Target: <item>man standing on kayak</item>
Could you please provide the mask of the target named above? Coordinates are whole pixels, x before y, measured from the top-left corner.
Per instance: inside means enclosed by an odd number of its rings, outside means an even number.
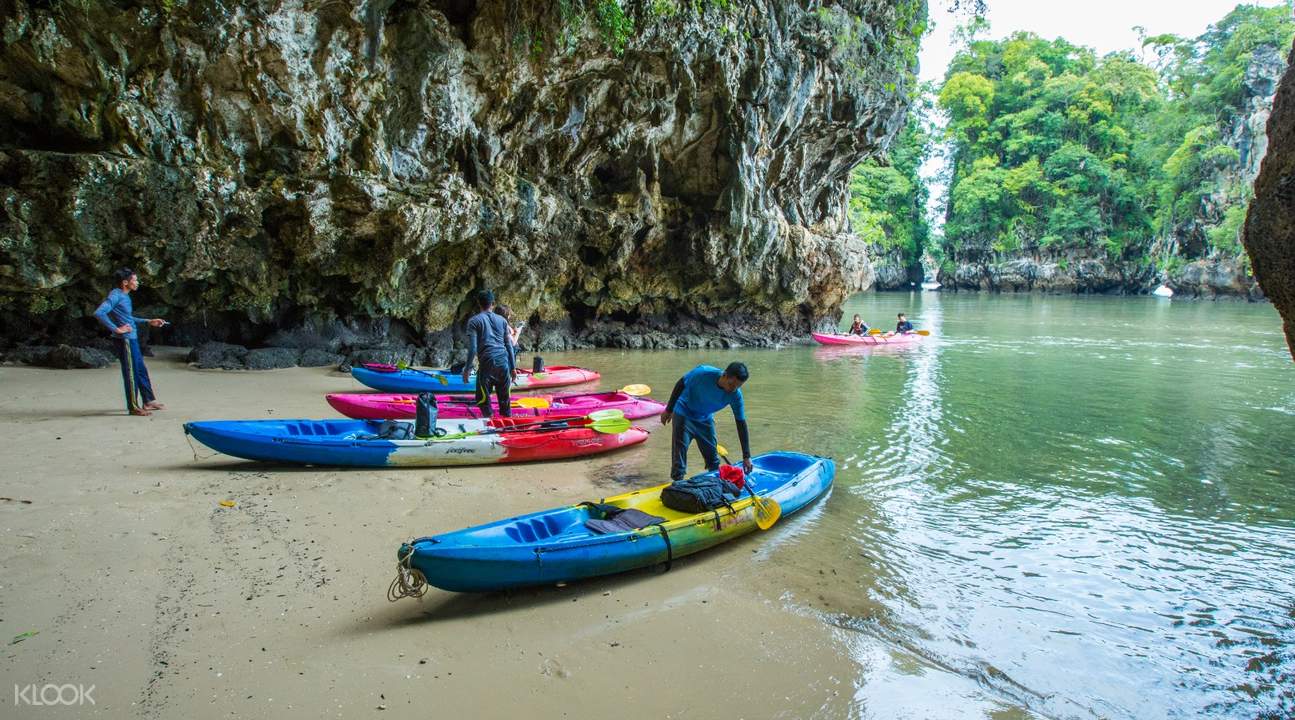
[[[468,346],[467,360],[462,371],[462,379],[466,384],[472,372],[474,358],[479,360],[476,376],[476,402],[483,418],[492,418],[491,396],[493,392],[496,397],[501,417],[511,417],[510,389],[515,373],[515,357],[507,321],[500,315],[492,312],[495,298],[490,290],[482,290],[477,297],[480,312],[470,318],[467,324]]]
[[[726,406],[732,408],[743,456],[743,467],[748,474],[753,470],[743,398],[740,388],[749,377],[749,372],[744,363],[733,362],[723,371],[709,365],[700,365],[687,373],[676,383],[661,419],[663,424],[670,424],[679,415],[672,432],[671,481],[683,479],[687,468],[687,453],[692,440],[696,440],[708,470],[715,470],[720,466],[713,415]]]
[[[130,293],[139,288],[138,276],[130,268],[121,268],[113,274],[115,286],[93,315],[112,333],[116,353],[120,363],[126,399],[126,406],[130,415],[149,416],[153,410],[162,410],[166,406],[156,401],[147,369],[142,358],[136,326],[142,322],[154,327],[162,327],[167,322],[159,318],[148,319],[134,318]]]

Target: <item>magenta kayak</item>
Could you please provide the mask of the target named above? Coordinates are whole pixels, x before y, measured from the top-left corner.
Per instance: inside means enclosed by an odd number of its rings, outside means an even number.
[[[882,345],[907,344],[920,341],[927,336],[917,332],[898,334],[857,335],[820,333],[813,332],[812,337],[821,344],[842,346],[847,345],[865,346]]]
[[[664,404],[647,397],[639,397],[618,391],[595,393],[579,393],[527,396],[526,403],[541,399],[549,403],[548,408],[522,407],[523,398],[514,398],[511,410],[513,418],[536,417],[540,418],[582,415],[598,410],[611,409],[621,410],[627,419],[638,419],[659,415],[664,409]],[[399,419],[415,417],[414,394],[336,393],[326,395],[327,402],[339,412],[348,417],[358,419]],[[438,417],[444,419],[480,418],[480,410],[463,396],[437,395]],[[497,401],[492,400],[493,409],[498,412]]]

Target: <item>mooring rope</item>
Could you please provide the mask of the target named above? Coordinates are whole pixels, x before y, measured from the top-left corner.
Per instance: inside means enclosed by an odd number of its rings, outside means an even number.
[[[411,544],[408,553],[398,559],[397,568],[397,574],[388,588],[387,598],[389,602],[395,602],[406,597],[420,598],[426,593],[428,588],[425,577],[422,572],[411,567],[410,560],[414,552],[414,548]]]

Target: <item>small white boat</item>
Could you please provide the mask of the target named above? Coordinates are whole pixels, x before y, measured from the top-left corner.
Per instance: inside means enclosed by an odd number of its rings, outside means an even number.
[[[1173,296],[1174,290],[1163,284],[1153,290],[1152,294],[1156,296],[1168,298]]]
[[[921,283],[921,288],[924,290],[935,290],[941,287],[941,283],[933,281],[925,281]]]

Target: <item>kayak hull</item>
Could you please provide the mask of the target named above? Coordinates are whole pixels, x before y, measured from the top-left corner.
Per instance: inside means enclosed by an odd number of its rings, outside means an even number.
[[[722,507],[718,511],[692,515],[667,509],[659,502],[663,485],[604,499],[600,502],[635,509],[667,518],[666,524],[627,532],[597,535],[583,526],[591,509],[582,505],[561,507],[404,543],[398,553],[433,586],[456,592],[482,592],[579,580],[646,567],[705,550],[756,530],[754,506],[748,495],[734,502],[732,511]],[[778,501],[783,518],[801,510],[830,489],[836,471],[832,459],[791,452],[774,452],[754,457],[755,470],[748,478],[759,495]]]
[[[391,393],[475,393],[475,374],[469,375],[468,383],[463,382],[461,374],[440,370],[397,369],[393,370],[356,366],[351,369],[352,377],[361,383],[376,390]],[[520,369],[512,389],[523,390],[558,387],[596,381],[600,378],[600,374],[593,370],[571,366],[553,366],[540,373]]]
[[[927,336],[915,333],[868,335],[851,335],[813,332],[812,336],[819,344],[834,346],[868,346],[910,344],[919,342]]]
[[[414,467],[476,465],[562,459],[601,453],[644,442],[649,432],[636,426],[617,434],[601,433],[586,427],[566,427],[540,431],[508,430],[497,419],[489,424],[503,431],[457,438],[396,440],[364,439],[359,436],[376,434],[381,423],[371,420],[294,420],[205,421],[185,423],[185,433],[216,451],[248,460],[307,465],[368,467],[410,466]],[[479,431],[486,427],[486,420],[438,421],[437,426],[452,434]]]
[[[546,408],[525,408],[514,404],[511,410],[512,417],[541,419],[582,416],[594,411],[610,409],[620,410],[628,420],[641,419],[661,414],[664,410],[664,404],[645,397],[638,397],[621,392],[579,393],[529,396],[546,400],[551,404]],[[415,394],[356,393],[327,394],[326,400],[336,410],[347,417],[359,419],[406,419],[415,417]],[[480,409],[468,399],[449,395],[437,395],[438,418],[449,419],[481,418]],[[497,399],[492,398],[493,413],[498,413]]]

